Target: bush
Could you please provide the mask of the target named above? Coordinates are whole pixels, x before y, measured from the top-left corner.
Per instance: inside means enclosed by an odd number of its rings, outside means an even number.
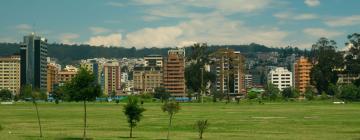
[[[329,96],[324,92],[322,92],[320,96],[320,100],[325,100],[329,99]]]
[[[247,96],[247,98],[251,100],[252,99],[256,99],[258,96],[256,92],[249,92]]]
[[[313,89],[306,89],[305,93],[303,94],[305,94],[305,98],[308,100],[313,100],[314,99],[314,95],[315,95],[313,91],[311,90]]]
[[[360,88],[359,88],[352,84],[348,84],[350,85],[344,85],[341,89],[341,91],[339,97],[341,99],[351,101],[360,101]]]

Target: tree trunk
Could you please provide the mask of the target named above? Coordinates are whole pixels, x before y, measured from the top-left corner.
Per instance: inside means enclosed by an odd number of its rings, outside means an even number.
[[[86,140],[86,134],[87,120],[86,121],[87,115],[86,104],[86,100],[84,100],[84,127],[83,136],[83,140]]]
[[[130,138],[132,138],[132,132],[133,126],[131,124],[130,129]]]
[[[40,137],[42,137],[42,130],[40,118],[38,109],[36,101],[33,101],[33,103],[36,109],[38,122],[40,133]]]
[[[167,136],[167,140],[169,140],[170,130],[171,126],[172,118],[173,115],[171,114],[169,119],[169,123]]]
[[[201,130],[200,133],[200,139],[202,139],[203,132]]]

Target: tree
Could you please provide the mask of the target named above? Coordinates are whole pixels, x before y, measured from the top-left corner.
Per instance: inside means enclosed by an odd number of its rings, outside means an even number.
[[[278,99],[280,91],[279,89],[272,84],[268,84],[265,88],[265,91],[263,95],[265,99],[266,98],[272,101],[276,100],[277,99]]]
[[[0,92],[0,101],[10,101],[12,98],[12,94],[10,90],[6,89],[1,89]]]
[[[42,127],[40,117],[37,101],[37,100],[42,99],[46,99],[46,95],[45,92],[41,91],[37,89],[33,90],[33,89],[31,85],[25,85],[22,90],[22,94],[21,92],[23,98],[27,99],[31,99],[32,102],[35,107],[38,121],[40,137],[42,137]]]
[[[360,74],[360,34],[358,33],[354,33],[350,35],[348,35],[348,41],[345,45],[350,47],[349,50],[349,52],[345,58],[346,71],[351,74],[356,74],[356,75]]]
[[[342,55],[338,52],[336,52],[336,42],[332,40],[328,40],[327,38],[320,38],[312,47],[311,53],[314,64],[315,64],[311,70],[311,75],[310,73],[311,81],[312,85],[314,85],[319,93],[322,93],[324,90],[326,93],[330,93],[329,91],[329,87],[330,83],[335,84],[336,84],[337,80],[338,80],[337,71],[333,71],[335,70],[333,69],[342,68],[343,64],[343,59]]]
[[[57,87],[52,94],[52,96],[55,100],[55,103],[58,104],[59,104],[59,101],[64,99],[65,94],[64,93],[64,87]]]
[[[296,90],[296,89],[289,87],[287,88],[286,88],[282,91],[282,95],[283,99],[287,100],[288,99],[293,98],[297,98],[299,96],[299,92],[297,91]]]
[[[308,100],[313,100],[314,98],[315,93],[312,87],[308,86],[310,87],[307,87],[304,94],[305,94],[305,98]]]
[[[78,71],[76,76],[70,81],[66,83],[64,88],[65,90],[66,96],[69,101],[83,101],[84,111],[84,124],[83,139],[86,139],[87,116],[86,103],[88,101],[93,101],[98,97],[102,95],[101,88],[94,76],[94,75],[84,68],[80,68],[80,70]]]
[[[192,101],[192,99],[194,92],[192,89],[188,89],[190,90],[187,90],[187,96],[189,100],[190,103]]]
[[[142,114],[145,110],[145,109],[139,106],[138,103],[138,99],[134,96],[129,96],[128,102],[124,107],[124,113],[127,117],[127,120],[129,124],[130,130],[130,138],[132,138],[132,133],[133,127],[135,127],[140,120],[143,115]]]
[[[163,112],[167,112],[169,116],[169,123],[168,128],[167,139],[169,139],[171,125],[173,116],[180,110],[180,106],[178,102],[172,101],[168,101],[167,103],[166,101],[162,107]]]
[[[166,101],[171,97],[171,94],[168,92],[167,92],[165,88],[161,87],[156,87],[155,90],[154,97],[161,100],[161,102]]]
[[[199,120],[195,123],[195,127],[199,133],[199,138],[202,139],[203,138],[203,134],[208,127],[209,125],[208,120]]]
[[[342,86],[340,96],[339,94],[339,98],[344,100],[351,101],[360,101],[360,88],[355,86],[356,85],[350,84]]]

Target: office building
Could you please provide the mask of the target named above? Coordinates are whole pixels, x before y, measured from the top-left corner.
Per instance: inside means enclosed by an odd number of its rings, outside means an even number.
[[[277,67],[273,69],[268,73],[268,81],[269,85],[270,83],[274,85],[276,87],[281,91],[286,88],[292,87],[293,85],[292,76],[292,72],[282,67]]]
[[[11,91],[13,95],[21,93],[20,92],[20,56],[19,56],[13,55],[15,56],[10,56],[0,57],[0,90],[3,89],[7,89]]]
[[[184,76],[185,70],[185,50],[183,49],[174,49],[168,51],[168,55],[166,59],[164,61],[164,66],[163,71],[164,69],[163,80],[165,89],[173,96],[178,97],[184,97],[186,96],[185,89],[186,89],[185,84],[185,74]]]
[[[47,41],[46,39],[36,35],[33,33],[27,36],[24,36],[24,40],[21,46],[20,45],[21,67],[21,86],[30,85],[34,88],[33,89],[47,90]]]
[[[303,93],[307,90],[306,89],[310,84],[310,71],[311,73],[312,64],[308,59],[304,57],[301,57],[295,61],[293,68],[293,75],[294,73],[293,80],[296,89],[297,89],[301,92],[299,93]]]

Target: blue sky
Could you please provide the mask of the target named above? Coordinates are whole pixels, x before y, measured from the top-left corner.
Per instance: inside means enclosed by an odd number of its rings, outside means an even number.
[[[325,37],[336,40],[340,49],[344,47],[347,35],[360,30],[360,19],[359,0],[231,0],[31,0],[2,0],[0,7],[0,42],[20,42],[23,35],[34,32],[48,38],[49,42],[59,42],[68,44],[83,43],[94,45],[135,47],[139,48],[148,47],[184,46],[197,42],[206,42],[210,44],[248,44],[253,42],[275,47],[282,47],[290,45],[308,49],[319,37]]]

